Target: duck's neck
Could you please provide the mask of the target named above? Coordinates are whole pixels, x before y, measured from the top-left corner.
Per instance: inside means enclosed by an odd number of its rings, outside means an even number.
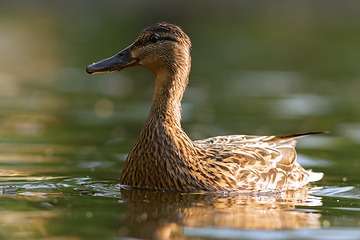
[[[180,127],[181,113],[181,102],[186,86],[187,86],[190,67],[188,64],[183,66],[177,66],[170,69],[166,68],[166,70],[155,73],[156,79],[155,89],[153,97],[153,103],[150,112],[149,117],[156,117],[160,120],[171,124],[174,126]]]
[[[159,71],[155,73],[156,77],[156,83],[152,106],[146,123],[128,156],[124,168],[121,183],[125,185],[140,187],[144,187],[162,189],[186,189],[193,190],[192,186],[189,187],[179,181],[173,180],[182,177],[175,174],[183,174],[189,170],[190,162],[197,161],[195,156],[199,155],[200,151],[182,129],[180,124],[181,116],[181,100],[187,84],[190,66],[185,66],[180,68],[173,68],[177,71]],[[184,180],[187,177],[183,176]]]

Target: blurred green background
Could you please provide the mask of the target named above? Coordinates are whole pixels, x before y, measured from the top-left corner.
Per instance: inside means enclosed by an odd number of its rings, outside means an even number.
[[[193,41],[193,63],[189,88],[184,99],[184,128],[194,139],[220,134],[281,134],[317,130],[330,130],[336,135],[350,135],[346,130],[357,125],[342,125],[351,122],[358,123],[359,105],[360,18],[358,12],[360,5],[357,1],[300,1],[255,1],[87,1],[1,1],[0,84],[2,127],[1,133],[3,137],[25,137],[44,136],[68,141],[69,135],[64,128],[76,127],[70,138],[93,141],[103,141],[124,134],[133,141],[146,117],[151,98],[154,83],[152,74],[143,69],[136,68],[113,74],[89,76],[83,71],[88,64],[112,55],[129,45],[143,28],[157,22],[164,21],[180,25]],[[110,111],[103,116],[95,111],[95,107],[100,111]]]

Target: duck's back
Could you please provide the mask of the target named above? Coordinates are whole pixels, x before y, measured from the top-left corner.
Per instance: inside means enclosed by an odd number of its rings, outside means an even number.
[[[295,139],[299,135],[277,136],[259,136],[234,135],[230,136],[222,136],[195,141],[195,144],[205,150],[207,154],[207,160],[204,165],[208,167],[210,175],[214,176],[218,184],[224,189],[241,190],[270,190],[297,189],[307,184],[310,180],[315,178],[317,180],[321,179],[322,175],[313,176],[317,173],[305,170],[296,162]]]

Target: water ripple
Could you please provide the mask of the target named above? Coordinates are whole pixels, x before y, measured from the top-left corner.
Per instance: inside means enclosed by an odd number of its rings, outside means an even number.
[[[334,186],[327,186],[323,188],[313,193],[313,194],[318,196],[337,197],[345,198],[360,199],[360,188],[353,186],[346,186],[342,187]]]
[[[184,235],[190,237],[204,237],[220,239],[263,239],[270,240],[274,239],[278,240],[285,239],[313,239],[342,240],[346,240],[359,239],[360,229],[350,228],[345,228],[319,229],[307,229],[293,230],[273,231],[249,230],[235,229],[213,228],[206,228],[184,227]]]

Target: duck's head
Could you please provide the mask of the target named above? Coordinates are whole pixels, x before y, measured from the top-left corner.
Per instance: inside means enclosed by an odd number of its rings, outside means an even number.
[[[191,43],[189,37],[176,25],[165,23],[157,23],[141,31],[141,32],[132,44],[112,57],[103,60],[89,65],[86,70],[90,74],[95,73],[119,71],[126,68],[140,65],[152,71],[157,75],[164,73],[175,72],[179,70],[185,70],[187,73],[190,68],[190,53]]]

